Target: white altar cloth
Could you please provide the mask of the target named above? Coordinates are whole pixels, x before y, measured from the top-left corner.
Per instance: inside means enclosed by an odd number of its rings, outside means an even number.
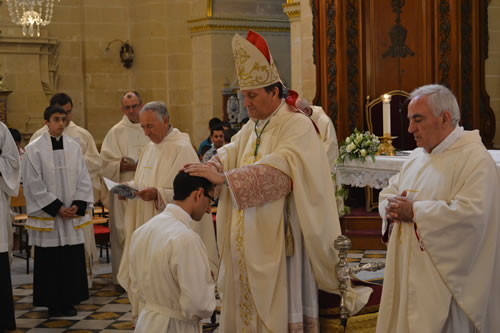
[[[358,159],[354,160],[346,159],[344,164],[337,164],[337,170],[336,179],[339,184],[345,185],[349,185],[357,187],[363,187],[368,186],[379,189],[386,187],[390,178],[394,175],[398,173],[402,165],[408,156],[383,156],[377,155],[374,163],[371,157],[367,157],[364,162]],[[495,161],[497,166],[497,172],[500,180],[500,150],[489,150],[490,153]],[[410,150],[404,153],[410,154]]]

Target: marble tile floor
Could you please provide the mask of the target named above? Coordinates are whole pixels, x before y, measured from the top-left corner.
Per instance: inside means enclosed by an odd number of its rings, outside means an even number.
[[[49,333],[76,332],[83,333],[118,333],[133,332],[132,321],[129,302],[126,293],[119,287],[112,284],[111,275],[111,264],[106,263],[105,258],[100,258],[100,263],[97,265],[92,287],[89,291],[90,298],[77,306],[78,315],[74,317],[67,317],[47,318],[47,308],[41,307],[33,307],[32,302],[33,260],[30,260],[30,274],[26,274],[26,260],[15,257],[11,267],[11,272],[16,313],[17,330],[10,332]],[[385,251],[365,250],[350,250],[348,256],[349,265],[363,264],[374,261],[380,261],[385,262]],[[359,272],[358,278],[366,281],[383,280],[383,270],[376,272]]]

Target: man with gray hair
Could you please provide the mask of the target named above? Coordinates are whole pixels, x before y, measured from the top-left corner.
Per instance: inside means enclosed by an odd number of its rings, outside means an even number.
[[[140,124],[145,134],[151,141],[146,145],[138,163],[133,181],[128,184],[138,190],[136,199],[128,201],[124,217],[125,229],[125,241],[122,258],[118,274],[118,280],[121,286],[127,290],[132,307],[132,316],[137,317],[141,306],[130,289],[129,256],[128,250],[132,233],[139,227],[164,210],[167,204],[173,202],[173,182],[175,177],[185,164],[199,162],[198,157],[190,141],[189,135],[171,127],[168,110],[163,102],[154,101],[146,104],[139,113]],[[199,233],[207,248],[209,258],[214,270],[217,261],[216,254],[215,235],[211,217],[206,215],[197,226],[191,227]]]
[[[102,176],[112,180],[118,183],[133,181],[139,157],[147,143],[150,141],[144,134],[139,121],[139,112],[143,106],[140,94],[136,91],[126,91],[121,97],[121,109],[123,116],[121,120],[109,130],[104,139],[101,150],[102,170],[101,169]],[[114,284],[118,284],[117,275],[122,255],[125,238],[124,216],[126,207],[126,201],[117,199],[118,197],[108,192],[106,186],[103,185],[101,192],[101,200],[110,210],[109,217],[112,260],[112,275]]]
[[[500,204],[500,182],[493,159],[482,143],[478,130],[466,131],[458,125],[460,118],[460,111],[455,97],[449,89],[440,85],[426,85],[413,91],[408,109],[409,126],[408,131],[414,135],[418,148],[414,150],[402,167],[399,173],[390,179],[389,186],[380,193],[379,211],[383,221],[383,233],[388,246],[383,290],[376,332],[492,332],[500,326],[500,286],[495,280],[500,274]]]

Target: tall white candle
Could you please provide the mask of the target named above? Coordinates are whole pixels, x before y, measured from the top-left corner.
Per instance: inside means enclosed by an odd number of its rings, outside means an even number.
[[[390,106],[391,96],[387,94],[384,94],[383,97],[383,135],[391,135],[391,123],[390,110]]]

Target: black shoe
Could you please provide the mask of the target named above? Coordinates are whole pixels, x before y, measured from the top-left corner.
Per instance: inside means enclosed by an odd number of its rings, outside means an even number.
[[[48,310],[48,316],[51,317],[59,317],[63,316],[63,313],[59,308],[55,307],[49,307]]]
[[[67,306],[63,308],[62,312],[64,316],[68,317],[72,317],[77,315],[77,313],[76,309],[72,306]]]

